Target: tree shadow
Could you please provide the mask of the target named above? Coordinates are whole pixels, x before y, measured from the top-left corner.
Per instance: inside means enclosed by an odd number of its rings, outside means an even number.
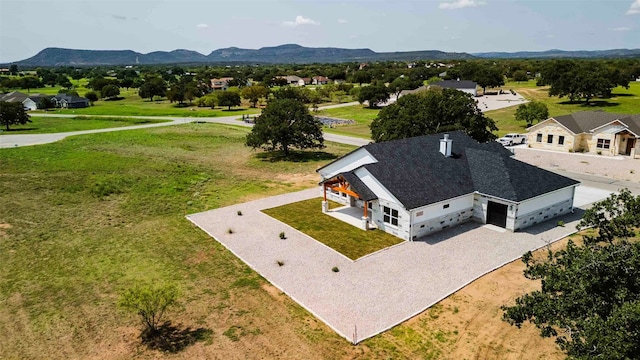
[[[30,131],[39,130],[39,128],[35,127],[27,127],[25,128],[11,128],[8,130],[5,128],[0,128],[0,132],[6,132],[6,133],[22,131]]]
[[[239,108],[235,109],[231,109],[225,108],[227,109],[222,109],[223,112],[235,112],[244,111],[247,109]]]
[[[612,92],[611,97],[631,97],[636,96],[636,95],[628,93],[613,93]]]
[[[256,154],[256,157],[261,160],[267,162],[279,162],[283,161],[296,162],[307,162],[311,161],[332,160],[337,158],[339,156],[323,151],[300,151],[290,150],[288,156],[285,156],[284,151],[269,151],[263,152]]]
[[[106,102],[111,101],[119,101],[124,99],[124,97],[118,96],[117,97],[113,97],[104,99],[102,100]]]
[[[612,102],[605,100],[590,100],[589,104],[583,101],[572,101],[568,100],[570,101],[565,101],[558,103],[561,105],[580,105],[581,107],[585,107],[589,108],[594,107],[598,107],[602,108],[607,107],[613,107],[618,106],[621,104],[618,102]]]
[[[189,327],[183,328],[179,325],[174,327],[169,320],[159,327],[157,331],[152,331],[146,328],[140,336],[143,344],[152,349],[166,352],[175,353],[182,351],[187,347],[194,344],[199,341],[205,341],[211,338],[212,330],[204,328],[192,329]]]

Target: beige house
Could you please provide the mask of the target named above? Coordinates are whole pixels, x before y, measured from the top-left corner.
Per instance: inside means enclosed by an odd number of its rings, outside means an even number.
[[[586,152],[604,155],[625,155],[640,159],[640,114],[631,115],[627,114],[617,114],[600,111],[586,111],[562,116],[552,117],[528,128],[528,147],[551,150],[574,152]]]

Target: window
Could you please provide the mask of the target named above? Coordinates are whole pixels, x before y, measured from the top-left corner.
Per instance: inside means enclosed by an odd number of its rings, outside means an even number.
[[[547,135],[547,143],[552,144],[553,142],[553,135]]]
[[[542,137],[544,136],[540,133],[538,133],[536,139],[537,142],[542,142]]]
[[[367,202],[367,205],[368,209],[371,209],[369,210],[373,209],[372,202]]]
[[[565,137],[563,136],[559,136],[558,139],[558,145],[563,145],[564,143],[564,141]]]
[[[609,149],[610,147],[610,140],[608,139],[597,139],[597,148],[602,149]]]
[[[450,207],[450,204],[444,204],[443,207],[443,209],[446,209]]]
[[[390,224],[396,226],[398,225],[398,211],[385,206],[383,208],[384,213],[383,218],[384,223]]]

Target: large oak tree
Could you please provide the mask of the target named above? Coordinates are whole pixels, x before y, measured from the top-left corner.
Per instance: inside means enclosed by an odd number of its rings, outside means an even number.
[[[246,145],[255,149],[262,148],[269,151],[280,150],[283,152],[285,157],[289,155],[289,151],[291,147],[302,149],[317,148],[324,148],[324,141],[321,122],[309,114],[309,110],[305,104],[298,100],[292,99],[272,99],[267,105],[260,116],[256,119],[256,123],[251,132],[246,136]]]
[[[586,211],[578,228],[593,227],[593,235],[584,236],[584,245],[578,245],[570,240],[565,249],[557,251],[548,250],[546,258],[537,261],[530,251],[521,258],[526,265],[524,276],[528,279],[541,282],[541,289],[517,298],[515,305],[502,307],[504,311],[503,319],[518,328],[527,320],[539,328],[542,337],[553,337],[571,359],[637,359],[640,352],[640,266],[640,243],[637,238],[632,240],[640,226],[640,196],[633,197],[627,189],[598,203]]]
[[[409,94],[401,97],[397,102],[382,109],[377,118],[371,123],[372,139],[377,142],[393,140],[456,130],[460,130],[481,143],[497,138],[492,132],[497,130],[494,121],[483,114],[478,108],[476,102],[471,95],[454,89],[432,89],[416,94]]]

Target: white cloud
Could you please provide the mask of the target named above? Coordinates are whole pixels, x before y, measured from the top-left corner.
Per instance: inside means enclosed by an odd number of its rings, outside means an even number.
[[[439,6],[440,9],[459,9],[469,7],[475,7],[483,5],[487,4],[485,3],[487,2],[480,0],[481,1],[471,0],[455,0],[457,1],[440,3]]]
[[[629,27],[618,27],[610,29],[612,31],[629,31],[632,29]]]
[[[634,0],[629,9],[626,13],[626,15],[629,15],[640,14],[640,0]]]
[[[208,28],[209,26],[208,24],[200,23],[202,24],[197,24],[196,27],[202,29]]]
[[[317,22],[309,18],[305,18],[305,17],[299,15],[298,17],[297,15],[294,21],[285,21],[282,23],[284,26],[295,27],[302,25],[319,25],[319,22]]]
[[[348,21],[344,19],[340,18],[339,20],[338,18],[338,23],[343,24],[349,23],[348,22]]]

